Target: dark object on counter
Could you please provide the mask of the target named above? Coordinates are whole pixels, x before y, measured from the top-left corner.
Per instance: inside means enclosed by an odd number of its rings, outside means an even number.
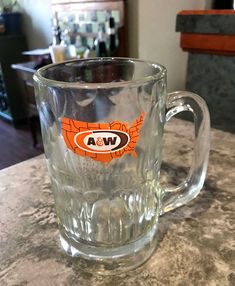
[[[96,50],[96,56],[99,57],[107,57],[108,53],[107,52],[106,44],[103,32],[104,31],[100,30],[98,36]]]
[[[61,33],[62,35],[61,29],[59,23],[58,15],[56,11],[53,18],[52,35],[53,35],[52,42],[53,45],[59,45],[61,42]]]
[[[37,61],[39,62],[35,62],[35,64],[34,69],[36,70],[44,66],[52,63],[51,57],[50,56],[48,57],[44,57],[39,60]]]
[[[114,56],[115,55],[116,47],[116,34],[115,25],[115,21],[113,17],[110,17],[109,22],[109,32],[110,36],[108,37],[110,37],[109,42],[109,54],[110,56]]]
[[[211,8],[216,9],[234,9],[234,1],[232,0],[214,0],[213,3],[213,7]]]

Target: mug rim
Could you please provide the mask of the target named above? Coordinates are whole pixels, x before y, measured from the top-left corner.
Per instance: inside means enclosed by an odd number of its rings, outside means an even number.
[[[36,83],[40,83],[49,87],[69,88],[82,89],[104,89],[121,88],[125,88],[143,85],[148,83],[151,81],[156,81],[161,79],[165,77],[167,71],[165,67],[157,62],[139,59],[135,58],[123,57],[93,57],[95,58],[80,59],[76,59],[60,62],[62,63],[55,63],[49,64],[37,70],[33,75],[33,79]],[[97,61],[95,62],[116,61],[122,61],[137,62],[149,65],[156,69],[156,73],[142,77],[137,79],[120,82],[93,83],[89,83],[73,82],[53,80],[45,77],[43,74],[44,71],[55,66],[64,65],[76,62],[92,62]]]

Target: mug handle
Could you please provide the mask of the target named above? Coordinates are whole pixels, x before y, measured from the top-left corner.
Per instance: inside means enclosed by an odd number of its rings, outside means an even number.
[[[183,111],[189,111],[193,113],[194,119],[195,134],[194,151],[192,163],[187,178],[180,184],[178,186],[164,189],[163,204],[161,214],[163,214],[187,203],[197,196],[202,188],[205,180],[208,164],[210,145],[210,118],[207,106],[204,100],[196,94],[184,91],[177,91],[169,94],[166,104],[167,110],[166,117],[166,121],[168,121],[175,115]]]

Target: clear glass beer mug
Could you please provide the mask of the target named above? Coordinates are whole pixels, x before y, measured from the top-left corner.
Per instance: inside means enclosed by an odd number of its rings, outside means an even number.
[[[158,216],[188,202],[198,194],[203,185],[207,169],[209,150],[209,116],[207,107],[203,99],[197,95],[187,92],[175,92],[167,95],[166,82],[166,69],[159,64],[126,58],[96,58],[94,59],[78,60],[49,65],[38,70],[34,76],[37,105],[39,111],[45,154],[55,200],[55,206],[59,224],[61,245],[68,254],[77,258],[76,263],[85,269],[102,273],[116,273],[137,267],[148,259],[156,247]],[[173,189],[161,187],[159,181],[163,143],[164,124],[173,116],[181,111],[189,111],[193,113],[195,125],[195,144],[192,165],[185,181]]]

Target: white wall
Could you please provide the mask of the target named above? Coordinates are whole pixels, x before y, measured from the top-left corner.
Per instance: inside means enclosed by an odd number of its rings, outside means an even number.
[[[187,61],[187,53],[182,51],[180,48],[180,33],[175,33],[176,16],[179,11],[184,10],[190,10],[205,9],[207,0],[139,0],[138,24],[139,28],[138,35],[138,57],[142,59],[155,61],[164,65],[168,71],[168,91],[181,90],[185,88],[185,84]]]
[[[23,13],[23,29],[25,34],[27,38],[28,46],[29,49],[47,48],[52,40],[51,27],[51,0],[18,0],[19,5],[20,9]]]

